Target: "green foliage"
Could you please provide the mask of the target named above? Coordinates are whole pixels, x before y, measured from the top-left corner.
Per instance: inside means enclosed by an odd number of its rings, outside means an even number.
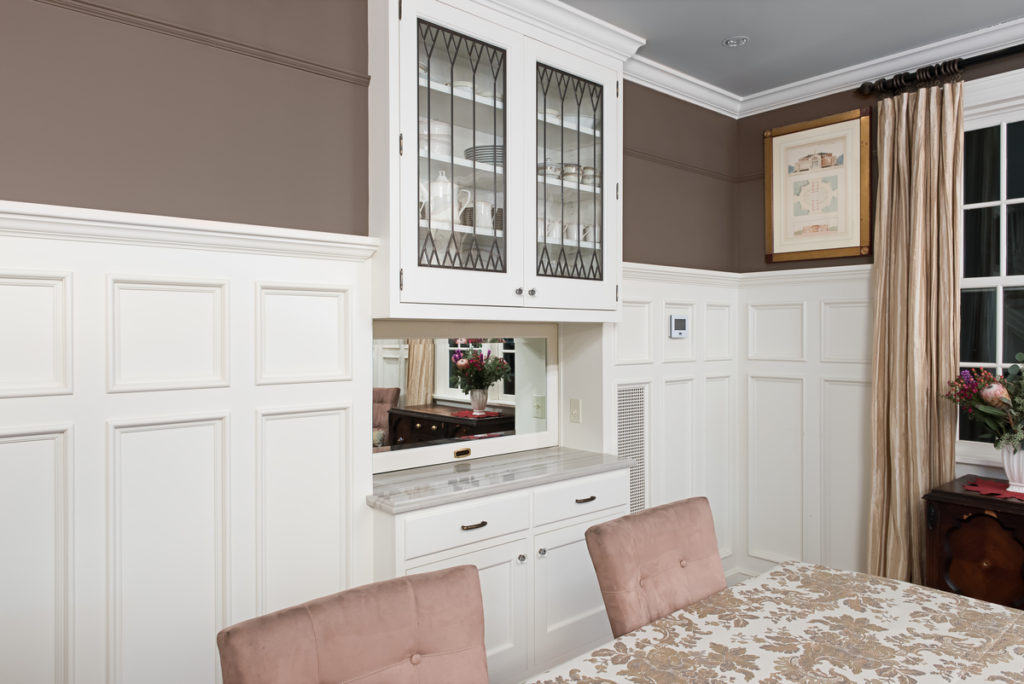
[[[466,393],[473,389],[487,389],[494,383],[511,375],[511,368],[502,356],[493,355],[489,349],[485,355],[479,348],[474,347],[466,350],[455,351],[452,356],[453,368],[449,381]]]
[[[984,369],[963,369],[955,380],[948,382],[949,390],[943,397],[953,401],[965,411],[969,419],[981,424],[988,434],[994,437],[996,449],[1008,446],[1019,451],[1024,443],[1024,375],[1019,364],[1024,362],[1024,353],[1018,353],[1015,357],[1018,363],[1009,367],[1004,376],[998,377]]]

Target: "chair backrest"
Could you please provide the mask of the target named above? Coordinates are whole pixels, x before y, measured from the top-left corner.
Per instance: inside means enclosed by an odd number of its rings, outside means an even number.
[[[705,497],[697,497],[652,508],[588,528],[585,535],[613,633],[618,637],[721,590],[726,586],[709,504]]]
[[[386,388],[374,387],[372,391],[372,428],[383,431],[383,442],[385,445],[389,443],[388,431],[389,431],[389,410],[397,406],[400,398],[401,389],[396,387],[390,388]]]
[[[407,576],[358,587],[236,624],[217,634],[224,684],[334,684],[344,682],[371,684],[439,683],[484,684],[488,681],[482,602],[478,571],[474,566],[465,565],[438,571]]]

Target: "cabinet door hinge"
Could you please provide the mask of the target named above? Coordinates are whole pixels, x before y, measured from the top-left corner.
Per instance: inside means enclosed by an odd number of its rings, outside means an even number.
[[[399,152],[400,156],[402,156],[404,152],[404,138],[403,134],[400,133],[399,140]]]
[[[619,81],[616,81],[616,97],[618,98],[620,95],[620,85]]]
[[[403,9],[403,0],[398,0],[398,19],[400,20],[402,19]]]
[[[620,189],[618,181],[616,184],[616,199],[618,200],[620,197]]]
[[[400,269],[400,273],[399,282],[400,291],[404,290],[404,269]]]
[[[616,302],[620,301],[619,300],[619,287],[620,287],[617,283],[616,288]]]

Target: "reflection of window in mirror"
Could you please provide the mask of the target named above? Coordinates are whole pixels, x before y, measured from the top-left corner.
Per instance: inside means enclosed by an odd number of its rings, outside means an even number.
[[[555,444],[554,416],[549,413],[549,396],[557,396],[553,332],[539,330],[540,336],[458,337],[432,335],[428,337],[380,337],[374,339],[372,364],[374,393],[373,434],[375,472],[452,459],[455,449],[450,445],[467,445],[473,456],[502,453],[497,446],[481,449],[481,441],[505,437],[508,452]],[[478,357],[500,363],[508,371],[484,390],[485,404],[473,407],[467,383],[458,381],[457,360]],[[411,450],[426,457],[422,464],[413,454],[399,455]],[[439,455],[436,459],[426,454],[432,446]],[[436,326],[423,331],[440,331]]]

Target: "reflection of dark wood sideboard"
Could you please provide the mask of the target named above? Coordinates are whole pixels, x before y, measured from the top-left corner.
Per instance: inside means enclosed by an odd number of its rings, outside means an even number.
[[[997,498],[962,489],[964,485],[974,481],[976,475],[966,475],[934,489],[924,496],[926,508],[927,542],[925,582],[928,586],[1018,608],[1024,608],[1024,501]]]
[[[515,418],[514,411],[503,410],[499,416],[476,418],[454,416],[460,409],[448,406],[420,405],[401,408],[393,408],[389,410],[389,438],[393,446],[446,439],[454,439],[474,435],[515,430]]]

